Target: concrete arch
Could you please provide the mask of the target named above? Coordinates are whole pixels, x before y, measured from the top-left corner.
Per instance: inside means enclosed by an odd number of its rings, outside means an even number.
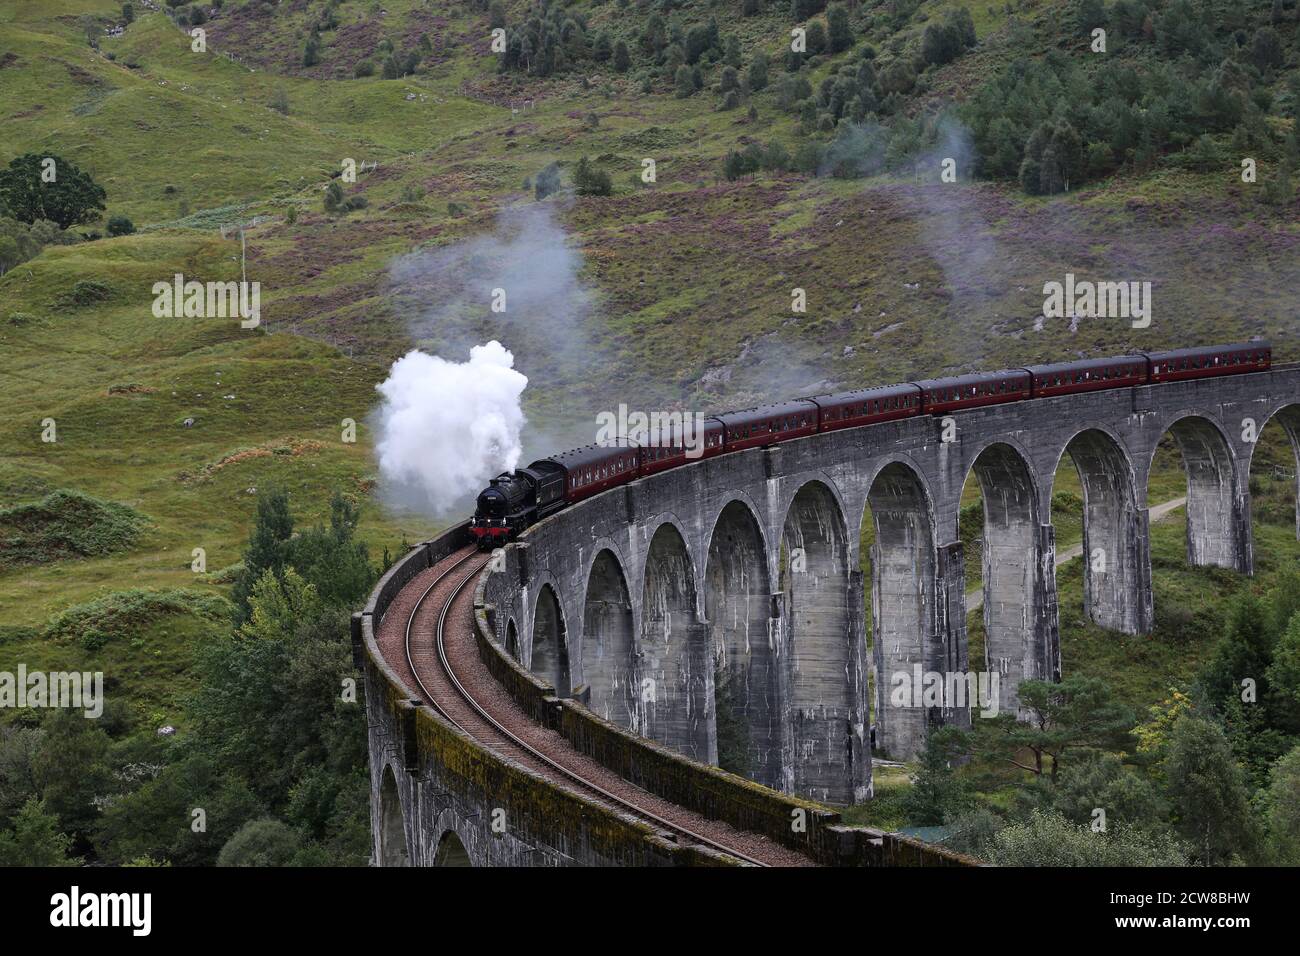
[[[554,588],[549,583],[541,586],[534,610],[534,620],[532,632],[532,648],[530,668],[533,673],[553,686],[558,696],[567,697],[571,694],[571,684],[567,630],[563,611]]]
[[[866,499],[874,522],[875,541],[871,548],[873,645],[877,669],[877,743],[884,752],[896,759],[911,759],[922,749],[929,719],[919,700],[890,703],[894,677],[901,674],[911,681],[916,664],[924,671],[942,669],[943,652],[937,633],[936,552],[932,501],[921,471],[895,458],[882,464],[873,476]]]
[[[515,661],[520,661],[521,657],[517,626],[513,617],[507,621],[504,645],[507,652]]]
[[[1084,613],[1100,626],[1132,634],[1148,632],[1151,626],[1151,593],[1146,511],[1138,507],[1135,471],[1124,445],[1106,429],[1091,427],[1076,432],[1063,448],[1056,467],[1068,453],[1079,475],[1084,500],[1083,517]]]
[[[382,773],[379,800],[379,843],[376,854],[380,866],[391,867],[404,867],[412,865],[406,837],[405,819],[393,769],[386,764]]]
[[[603,547],[593,560],[585,590],[581,660],[583,681],[590,689],[590,708],[604,718],[624,727],[632,727],[636,705],[635,646],[632,603],[621,564],[613,551]]]
[[[1264,421],[1258,424],[1257,437],[1261,435],[1269,423],[1276,419],[1289,439],[1295,460],[1296,488],[1296,529],[1297,539],[1300,539],[1300,404],[1284,404],[1275,409]],[[1252,442],[1247,463],[1247,475],[1251,468],[1257,443]]]
[[[983,448],[969,466],[980,486],[984,518],[981,554],[986,671],[999,674],[998,709],[1014,713],[1018,706],[1018,685],[1022,679],[1041,679],[1051,675],[1051,650],[1043,646],[1044,615],[1055,615],[1055,608],[1045,608],[1047,588],[1043,576],[1050,572],[1044,554],[1039,507],[1039,491],[1028,456],[1008,442],[991,442]]]
[[[712,667],[706,628],[696,620],[695,568],[683,536],[675,525],[667,521],[656,527],[647,552],[642,590],[640,698],[644,734],[690,757],[716,764],[716,735],[712,708],[713,694]]]
[[[455,831],[449,829],[443,833],[437,844],[436,849],[432,856],[432,867],[471,867],[473,864],[463,842]]]
[[[824,487],[842,516],[847,516],[856,510],[854,506],[846,497],[844,490],[831,474],[819,469],[809,469],[790,476],[782,485],[782,495],[776,504],[778,515],[788,515],[796,497],[811,484],[817,484]],[[850,566],[856,561],[856,541],[850,533],[848,537]]]
[[[789,707],[793,722],[793,790],[797,794],[832,803],[853,802],[851,745],[855,672],[855,634],[851,604],[849,536],[842,508],[831,488],[819,480],[803,484],[792,500],[783,525],[781,590],[787,597],[789,684]]]
[[[709,628],[718,765],[772,787],[781,787],[782,729],[778,665],[779,653],[777,622],[773,617],[767,555],[759,523],[749,506],[736,499],[724,506],[711,530],[705,575],[704,609]]]
[[[765,509],[760,508],[752,496],[745,490],[729,490],[717,510],[710,515],[711,507],[701,509],[707,521],[704,525],[708,530],[701,553],[707,555],[712,546],[714,536],[718,530],[720,520],[723,513],[734,504],[742,506],[749,512],[757,527],[764,555],[772,556],[772,544],[770,540],[767,525],[762,516],[766,513]],[[702,576],[704,569],[702,565],[697,569]]]
[[[1242,531],[1244,516],[1238,488],[1235,456],[1230,442],[1219,424],[1205,414],[1188,412],[1174,418],[1160,435],[1170,434],[1179,448],[1187,481],[1187,561],[1193,566],[1218,566],[1248,571],[1248,563]],[[1152,447],[1147,465],[1148,475],[1158,447],[1158,438],[1157,447]]]

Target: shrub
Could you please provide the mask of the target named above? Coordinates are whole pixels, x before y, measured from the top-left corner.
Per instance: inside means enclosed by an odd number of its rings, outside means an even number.
[[[541,200],[558,191],[561,184],[560,174],[558,164],[553,162],[538,173],[534,183],[534,191],[535,199]]]
[[[37,502],[0,510],[0,569],[27,564],[40,564],[68,558],[106,555],[132,546],[146,525],[144,517],[128,507],[72,490],[57,490]]]
[[[608,173],[591,165],[585,155],[579,161],[574,174],[574,183],[576,192],[583,196],[608,196],[612,194],[612,182]]]
[[[678,67],[675,76],[675,90],[677,98],[686,98],[692,95],[695,91],[695,87],[693,77],[693,73],[689,66],[684,64]]]
[[[136,230],[132,222],[128,217],[118,214],[109,218],[106,229],[107,234],[112,237],[129,235],[135,232]]]
[[[141,629],[165,614],[190,614],[215,622],[228,620],[232,611],[230,602],[216,594],[192,589],[171,589],[159,590],[129,589],[112,593],[85,603],[72,606],[50,619],[42,633],[45,640],[66,640],[91,635],[93,644],[132,637]]]
[[[375,68],[373,62],[368,59],[362,59],[355,64],[354,69],[354,76],[358,78],[374,76]]]
[[[103,283],[93,280],[80,280],[75,283],[70,291],[65,297],[65,301],[69,304],[79,306],[85,306],[104,301],[111,297],[112,291],[110,287]]]
[[[265,818],[248,822],[237,831],[223,847],[217,859],[217,867],[281,867],[290,865],[301,849],[301,838],[295,830],[275,819]]]
[[[1060,814],[1035,810],[1027,822],[1006,827],[995,834],[987,850],[987,858],[998,865],[1047,867],[1070,866],[1184,866],[1188,863],[1186,854],[1180,845],[1168,837],[1147,834],[1124,827],[1115,827],[1103,832],[1093,832],[1088,826],[1072,824]]]

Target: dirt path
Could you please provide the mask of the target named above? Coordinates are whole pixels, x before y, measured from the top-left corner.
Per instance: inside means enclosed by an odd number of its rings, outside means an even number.
[[[1149,515],[1149,521],[1153,523],[1160,520],[1176,509],[1185,505],[1186,497],[1180,497],[1175,499],[1161,503],[1150,508]],[[1080,543],[1057,552],[1054,564],[1058,567],[1082,555],[1084,546]],[[965,605],[968,612],[981,608],[983,603],[983,585],[967,592],[965,598]]]

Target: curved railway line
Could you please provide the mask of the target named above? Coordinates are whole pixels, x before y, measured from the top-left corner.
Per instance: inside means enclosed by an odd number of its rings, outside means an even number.
[[[469,588],[489,558],[468,548],[453,554],[429,570],[413,606],[398,612],[404,616],[402,645],[407,667],[425,701],[445,720],[465,735],[549,779],[682,839],[711,848],[752,866],[811,865],[810,860],[762,836],[738,830],[675,805],[632,784],[572,748],[564,738],[536,724],[516,706],[478,658],[477,645],[471,632],[456,624],[472,626],[472,609],[464,606],[473,593]],[[468,566],[469,574],[457,575]],[[421,638],[433,638],[426,646]]]

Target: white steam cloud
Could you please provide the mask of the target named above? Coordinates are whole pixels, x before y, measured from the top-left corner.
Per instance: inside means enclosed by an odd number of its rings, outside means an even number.
[[[496,340],[471,348],[469,361],[457,363],[413,349],[394,363],[386,380],[376,387],[383,397],[379,410],[376,449],[383,497],[396,506],[444,515],[461,505],[466,496],[479,492],[490,476],[517,468],[522,452],[521,434],[526,420],[519,401],[529,379],[514,368],[514,355]]]

